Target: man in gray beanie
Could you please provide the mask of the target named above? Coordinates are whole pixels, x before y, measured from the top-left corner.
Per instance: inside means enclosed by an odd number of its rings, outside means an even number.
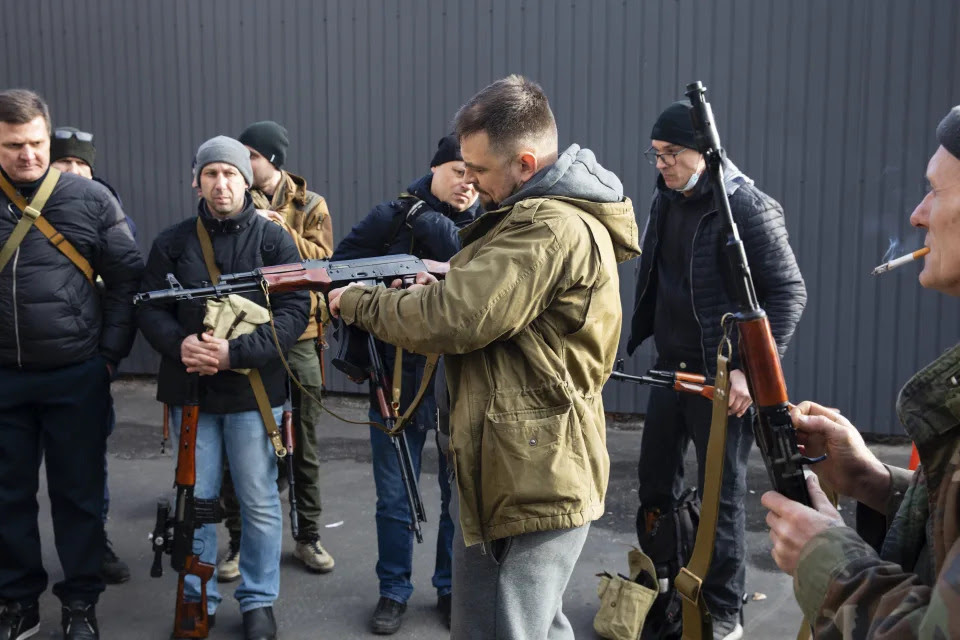
[[[871,638],[960,638],[960,432],[960,347],[958,343],[912,377],[897,396],[897,411],[906,432],[919,451],[920,465],[915,472],[881,463],[866,446],[857,429],[840,412],[806,401],[794,409],[794,424],[810,458],[826,454],[826,459],[811,467],[819,477],[858,502],[856,530],[846,526],[813,477],[807,481],[813,509],[771,491],[762,496],[773,545],[772,556],[780,568],[794,577],[795,595],[816,637]],[[955,106],[937,127],[938,148],[928,163],[926,175],[930,188],[910,216],[911,225],[926,231],[925,246],[929,248],[919,278],[921,286],[960,298],[960,106]]]
[[[269,324],[260,325],[254,332],[225,340],[203,331],[204,306],[190,300],[168,305],[144,305],[138,308],[138,323],[146,339],[162,356],[158,380],[158,400],[170,405],[171,422],[179,424],[189,375],[200,373],[200,411],[197,432],[195,498],[218,499],[225,454],[229,464],[240,505],[243,532],[241,573],[242,581],[235,592],[242,614],[246,640],[271,640],[277,636],[272,606],[279,593],[279,567],[282,537],[282,513],[276,483],[277,471],[276,456],[265,426],[278,424],[286,394],[286,376]],[[282,227],[258,215],[248,190],[253,180],[248,151],[239,141],[221,135],[202,144],[197,152],[197,181],[202,195],[196,215],[163,231],[153,244],[142,284],[144,291],[167,288],[166,273],[173,273],[184,287],[195,287],[216,279],[205,267],[204,244],[210,247],[217,267],[225,273],[300,261],[298,248]],[[310,299],[308,291],[269,295],[279,346],[287,352],[306,327]],[[216,525],[208,522],[197,529],[194,540],[203,562],[216,563]],[[270,406],[260,406],[254,391],[256,380],[237,372],[238,368],[257,370]],[[221,599],[215,575],[208,583],[208,614],[214,614]],[[187,600],[199,601],[199,584],[186,581]],[[267,306],[263,292],[242,295],[262,306]]]

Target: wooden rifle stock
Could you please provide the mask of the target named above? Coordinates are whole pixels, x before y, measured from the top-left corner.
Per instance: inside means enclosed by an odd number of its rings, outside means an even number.
[[[175,638],[207,638],[209,631],[209,619],[207,611],[207,581],[213,577],[214,565],[202,562],[197,554],[193,553],[193,538],[198,524],[194,491],[196,479],[196,445],[199,414],[199,374],[191,374],[186,404],[182,407],[182,414],[175,479],[177,498],[175,507],[171,553],[171,565],[179,572],[173,633]],[[200,581],[200,602],[189,602],[185,600],[184,587],[186,576],[197,576]]]

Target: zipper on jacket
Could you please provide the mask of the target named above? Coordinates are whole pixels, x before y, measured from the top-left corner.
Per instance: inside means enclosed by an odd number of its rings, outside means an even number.
[[[12,301],[14,321],[14,326],[18,368],[22,368],[21,353],[21,348],[19,336],[18,314],[17,312],[16,279],[17,266],[20,248],[21,247],[17,247],[13,260],[12,275]]]
[[[690,289],[690,293],[692,310],[700,332],[700,344],[704,367],[704,374],[709,374],[709,367],[704,344],[702,324],[700,323],[696,308],[694,297],[694,289],[693,268],[694,254],[693,247],[696,243],[696,239],[703,221],[713,212],[708,212],[700,218],[693,237],[693,244],[691,247],[691,255],[689,269]]]

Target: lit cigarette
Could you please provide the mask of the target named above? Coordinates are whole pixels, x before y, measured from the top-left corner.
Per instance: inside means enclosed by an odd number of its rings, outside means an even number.
[[[881,274],[901,266],[907,264],[928,254],[930,251],[930,247],[924,247],[915,251],[880,265],[873,269],[872,274],[875,275]]]

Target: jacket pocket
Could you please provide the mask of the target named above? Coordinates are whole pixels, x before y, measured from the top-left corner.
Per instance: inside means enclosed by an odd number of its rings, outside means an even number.
[[[572,403],[549,407],[486,413],[481,450],[482,518],[485,524],[502,524],[511,520],[562,515],[571,511],[572,504],[584,501],[588,492],[584,481],[583,444]]]

